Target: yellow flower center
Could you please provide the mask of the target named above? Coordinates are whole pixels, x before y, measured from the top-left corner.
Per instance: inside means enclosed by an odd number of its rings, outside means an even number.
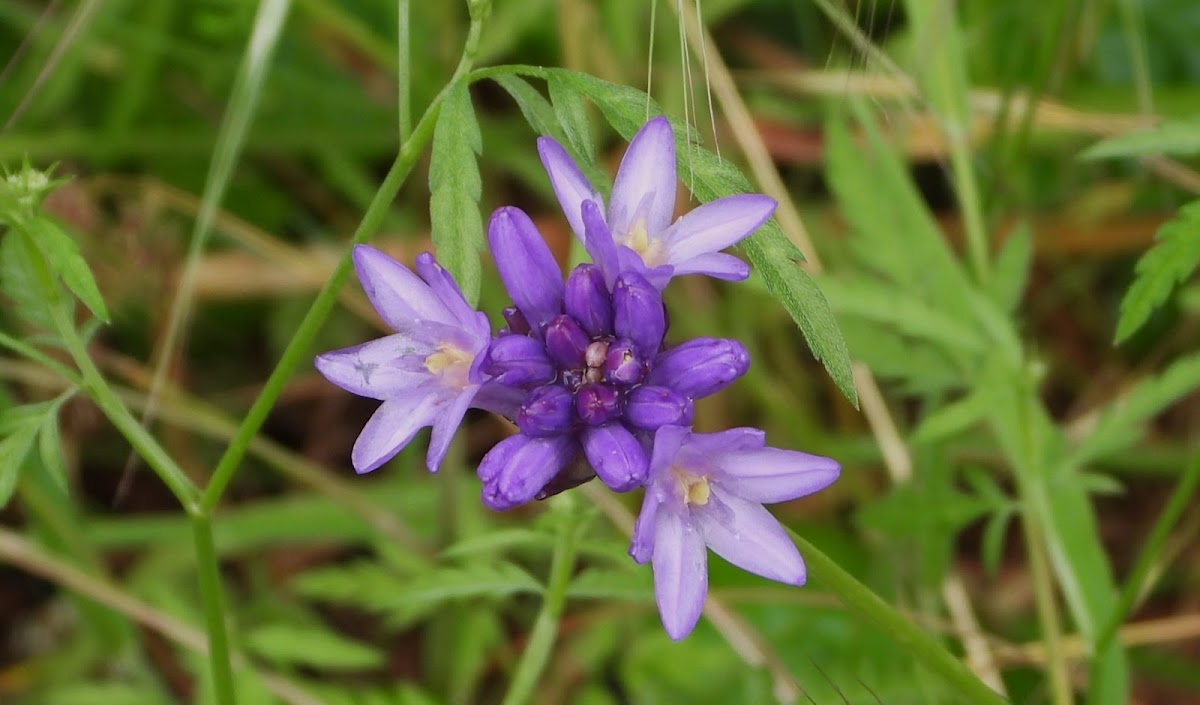
[[[469,384],[469,374],[473,356],[469,353],[448,343],[441,343],[438,347],[437,351],[429,355],[425,360],[425,366],[428,371],[442,377],[447,385],[456,388],[461,389]]]
[[[673,470],[678,480],[685,504],[703,506],[707,504],[711,495],[711,490],[708,477],[695,475],[674,466]]]
[[[629,232],[625,234],[623,244],[636,252],[649,267],[657,267],[665,262],[661,240],[649,238],[644,219],[639,219],[634,224]]]

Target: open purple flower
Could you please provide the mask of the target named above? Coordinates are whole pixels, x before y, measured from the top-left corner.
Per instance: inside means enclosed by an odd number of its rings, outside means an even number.
[[[352,464],[359,474],[374,470],[399,453],[422,427],[433,426],[427,461],[428,468],[435,473],[468,406],[503,409],[504,390],[481,390],[486,379],[477,366],[491,336],[487,316],[469,307],[453,279],[428,252],[416,257],[416,274],[378,250],[359,244],[353,251],[354,264],[366,294],[381,317],[397,333],[364,344],[318,355],[314,366],[333,383],[350,392],[383,401],[359,435],[352,452]]]
[[[597,265],[578,265],[563,285],[560,271],[546,244],[527,215],[515,207],[497,209],[489,222],[488,239],[501,277],[516,306],[504,312],[508,327],[490,344],[479,369],[498,385],[525,395],[513,419],[521,431],[497,446],[482,459],[478,474],[484,483],[484,503],[495,509],[507,509],[591,478],[592,472],[581,472],[571,463],[582,453],[595,475],[617,492],[644,485],[649,464],[647,451],[652,433],[663,425],[691,423],[694,400],[724,388],[747,370],[749,359],[744,347],[732,340],[699,339],[665,351],[663,345],[667,323],[660,292],[635,270],[615,275],[611,287]]]
[[[604,220],[618,251],[620,269],[636,269],[661,290],[672,276],[696,273],[728,280],[743,280],[750,274],[747,265],[738,258],[720,251],[747,237],[770,217],[776,205],[774,200],[762,194],[740,194],[719,199],[702,205],[672,223],[677,185],[674,134],[666,117],[655,117],[636,133],[619,167]],[[538,139],[539,154],[565,215],[577,236],[592,248],[583,213],[583,205],[591,200],[604,212],[603,201],[562,146],[547,136]],[[605,272],[610,279],[616,274]]]
[[[828,458],[765,446],[764,431],[742,427],[712,434],[691,433],[690,428],[672,425],[659,428],[655,436],[644,503],[636,523],[630,553],[638,563],[651,562],[654,575],[656,600],[664,627],[672,640],[680,640],[692,631],[701,614],[707,590],[707,546],[734,565],[759,575],[798,586],[807,579],[803,559],[784,529],[761,504],[786,501],[816,492],[832,483],[839,474],[839,464]]]

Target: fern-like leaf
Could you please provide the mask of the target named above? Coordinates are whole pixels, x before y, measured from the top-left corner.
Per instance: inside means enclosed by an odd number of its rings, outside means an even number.
[[[1200,262],[1200,201],[1194,201],[1181,208],[1176,218],[1163,225],[1156,234],[1154,246],[1139,259],[1135,269],[1136,277],[1123,299],[1115,339],[1118,344],[1127,339],[1141,327],[1154,311],[1164,303],[1178,285],[1192,273]]]

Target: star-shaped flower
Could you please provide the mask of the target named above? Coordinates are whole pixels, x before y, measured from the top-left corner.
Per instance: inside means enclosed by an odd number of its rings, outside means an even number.
[[[740,568],[774,580],[797,585],[804,584],[807,575],[801,555],[781,525],[761,504],[782,502],[816,492],[832,483],[839,474],[839,464],[828,458],[765,446],[764,431],[751,428],[738,428],[711,434],[692,433],[689,427],[664,426],[656,432],[650,463],[648,484],[629,553],[639,563],[651,562],[654,575],[656,600],[664,627],[671,638],[678,641],[691,632],[700,617],[707,590],[707,547]]]
[[[720,251],[747,237],[771,216],[777,203],[769,197],[761,194],[743,194],[726,197],[702,205],[672,222],[677,184],[674,135],[668,119],[658,116],[644,125],[632,140],[617,172],[606,213],[603,200],[562,146],[547,136],[538,139],[538,150],[565,215],[577,236],[587,244],[589,235],[583,212],[584,202],[596,202],[619,251],[621,269],[637,269],[658,288],[663,288],[672,276],[696,273],[732,281],[748,278],[749,267],[738,258]],[[610,281],[617,274],[605,272]]]
[[[352,464],[359,474],[374,470],[396,455],[424,426],[434,427],[426,460],[429,471],[436,472],[468,407],[511,409],[492,396],[505,394],[506,390],[483,386],[487,379],[476,367],[491,338],[487,316],[470,308],[450,274],[427,252],[416,257],[416,274],[378,250],[359,244],[353,251],[354,265],[367,296],[380,316],[397,333],[364,344],[318,355],[314,366],[335,385],[353,393],[383,401],[359,435],[352,452]]]

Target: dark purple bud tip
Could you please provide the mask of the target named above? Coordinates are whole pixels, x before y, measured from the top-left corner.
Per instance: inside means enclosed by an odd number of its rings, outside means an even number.
[[[599,478],[611,489],[618,492],[624,492],[646,483],[649,463],[645,450],[631,432],[618,422],[587,430],[582,438],[585,455]]]
[[[556,369],[546,354],[544,346],[538,341],[526,336],[512,334],[494,339],[489,345],[481,370],[486,374],[493,376],[496,381],[507,386],[516,387],[525,387],[546,384],[553,380],[556,374]]]
[[[578,416],[584,423],[593,426],[604,424],[619,417],[621,413],[621,403],[620,394],[610,386],[601,384],[584,384],[575,394],[575,409]]]
[[[666,331],[665,311],[659,290],[638,273],[628,271],[618,276],[613,289],[614,331],[618,336],[630,339],[638,351],[647,356],[653,356],[659,349]]]
[[[668,387],[693,399],[702,398],[723,389],[746,372],[750,363],[749,354],[739,342],[729,339],[701,338],[686,342],[659,355],[647,380],[649,384]]]
[[[626,421],[638,428],[653,431],[664,425],[689,425],[692,419],[693,407],[691,399],[667,387],[644,385],[634,389],[627,394],[624,416]]]
[[[522,313],[514,306],[509,306],[502,310],[502,315],[507,324],[506,328],[511,333],[519,335],[528,335],[531,331],[531,327]]]
[[[584,367],[585,352],[591,340],[587,334],[573,318],[567,315],[559,315],[551,319],[544,332],[546,349],[551,359],[562,367],[571,368]]]
[[[573,270],[566,283],[564,306],[566,313],[576,319],[586,332],[592,336],[600,336],[612,334],[613,312],[611,296],[601,271],[597,266],[590,264],[580,264]]]
[[[632,342],[627,339],[621,339],[609,346],[602,370],[604,379],[611,383],[625,385],[633,385],[642,381],[646,371],[646,365],[644,359],[636,351]]]
[[[567,433],[574,423],[574,399],[572,393],[558,385],[546,385],[531,391],[523,403],[515,421],[523,433],[532,437],[547,437]]]

